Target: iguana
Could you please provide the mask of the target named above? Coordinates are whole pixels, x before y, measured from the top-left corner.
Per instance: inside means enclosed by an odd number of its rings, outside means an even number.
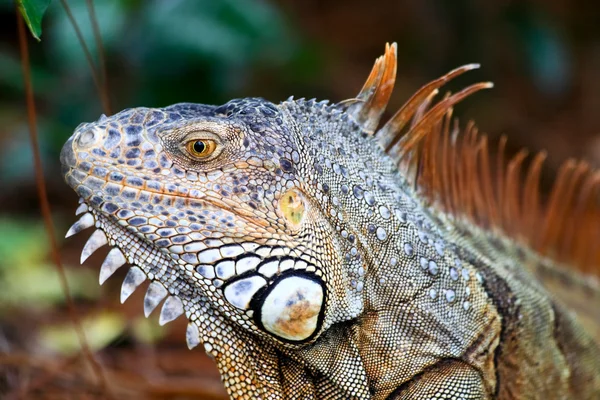
[[[291,98],[276,105],[261,98],[236,99],[220,106],[184,103],[161,108],[132,108],[78,127],[61,152],[64,178],[82,200],[76,214],[83,214],[67,233],[67,237],[93,226],[97,227],[82,251],[82,261],[106,243],[112,247],[100,269],[100,284],[124,264],[131,265],[120,291],[122,303],[146,280],[150,281],[143,304],[147,316],[162,302],[161,325],[183,314],[189,321],[186,336],[190,349],[200,344],[215,360],[230,398],[301,399],[600,399],[600,294],[597,281],[564,268],[567,263],[597,267],[600,263],[600,175],[582,163],[568,162],[561,171],[546,206],[540,206],[539,179],[544,153],[534,156],[522,181],[523,151],[505,165],[501,154],[492,162],[486,138],[470,123],[461,134],[451,108],[463,98],[492,84],[480,83],[446,96],[434,106],[434,97],[444,83],[478,66],[466,65],[423,87],[382,127],[379,123],[394,86],[396,71],[396,44],[386,46],[358,96],[339,103]]]

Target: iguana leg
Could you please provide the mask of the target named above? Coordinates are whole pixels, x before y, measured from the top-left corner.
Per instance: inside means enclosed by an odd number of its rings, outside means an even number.
[[[481,375],[475,368],[458,360],[447,360],[439,363],[410,380],[397,389],[387,398],[388,400],[421,399],[450,400],[461,400],[490,399],[491,397],[488,391]]]

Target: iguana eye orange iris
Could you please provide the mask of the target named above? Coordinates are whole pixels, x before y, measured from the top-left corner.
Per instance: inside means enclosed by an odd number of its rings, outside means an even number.
[[[217,143],[213,140],[209,139],[195,139],[197,140],[192,140],[186,143],[186,148],[189,153],[192,157],[199,158],[206,158],[212,154],[213,154],[217,147]]]

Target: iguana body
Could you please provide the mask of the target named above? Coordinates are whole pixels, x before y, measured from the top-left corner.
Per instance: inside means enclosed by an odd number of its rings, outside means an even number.
[[[231,398],[376,399],[598,398],[600,394],[600,352],[595,341],[537,279],[539,275],[564,276],[553,263],[509,240],[496,230],[481,230],[458,213],[451,214],[440,202],[413,189],[415,165],[419,169],[417,146],[430,131],[448,130],[449,108],[467,94],[487,86],[478,84],[448,99],[423,114],[434,90],[446,81],[442,79],[418,94],[380,130],[374,134],[395,80],[395,46],[390,46],[375,67],[358,98],[338,104],[291,99],[276,105],[261,99],[238,99],[221,106],[178,104],[163,109],[133,108],[79,127],[64,147],[61,155],[66,181],[81,196],[83,217],[70,229],[70,235],[94,224],[98,228],[84,249],[82,259],[107,242],[113,247],[100,271],[101,283],[126,262],[133,265],[123,283],[122,302],[145,280],[151,281],[143,307],[147,315],[166,297],[161,313],[161,324],[184,314],[190,320],[186,337],[190,348],[200,343],[216,362]],[[582,316],[592,328],[599,296],[589,283],[589,313]],[[411,117],[414,123],[407,136],[398,141],[397,133]],[[440,174],[430,181],[452,190]],[[469,69],[469,65],[448,75],[448,79]]]

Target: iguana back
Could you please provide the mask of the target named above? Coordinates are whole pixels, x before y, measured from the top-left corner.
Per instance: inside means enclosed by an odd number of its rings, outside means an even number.
[[[101,284],[125,263],[132,265],[122,285],[122,302],[145,280],[151,281],[143,306],[147,316],[166,298],[159,317],[163,324],[183,314],[188,318],[187,341],[191,348],[201,343],[216,362],[231,398],[369,399],[596,398],[600,395],[600,352],[592,334],[597,329],[599,297],[596,281],[581,278],[540,254],[554,254],[553,259],[597,266],[600,259],[598,248],[600,175],[572,162],[564,168],[546,208],[540,206],[537,185],[543,155],[535,157],[527,171],[524,191],[519,191],[522,153],[506,165],[499,161],[492,170],[486,139],[470,124],[461,135],[451,118],[453,104],[491,84],[476,84],[429,107],[436,92],[447,81],[477,66],[466,65],[423,87],[384,125],[377,129],[393,87],[396,71],[396,45],[391,45],[377,62],[359,96],[337,104],[290,99],[277,105],[255,98],[233,100],[220,106],[183,103],[160,109],[134,108],[79,127],[60,153],[66,181],[82,197],[81,218],[69,231],[68,236],[93,225],[97,228],[83,250],[82,260],[105,243],[113,246],[99,272]],[[585,292],[588,301],[577,315],[564,306],[577,304],[566,285]]]

